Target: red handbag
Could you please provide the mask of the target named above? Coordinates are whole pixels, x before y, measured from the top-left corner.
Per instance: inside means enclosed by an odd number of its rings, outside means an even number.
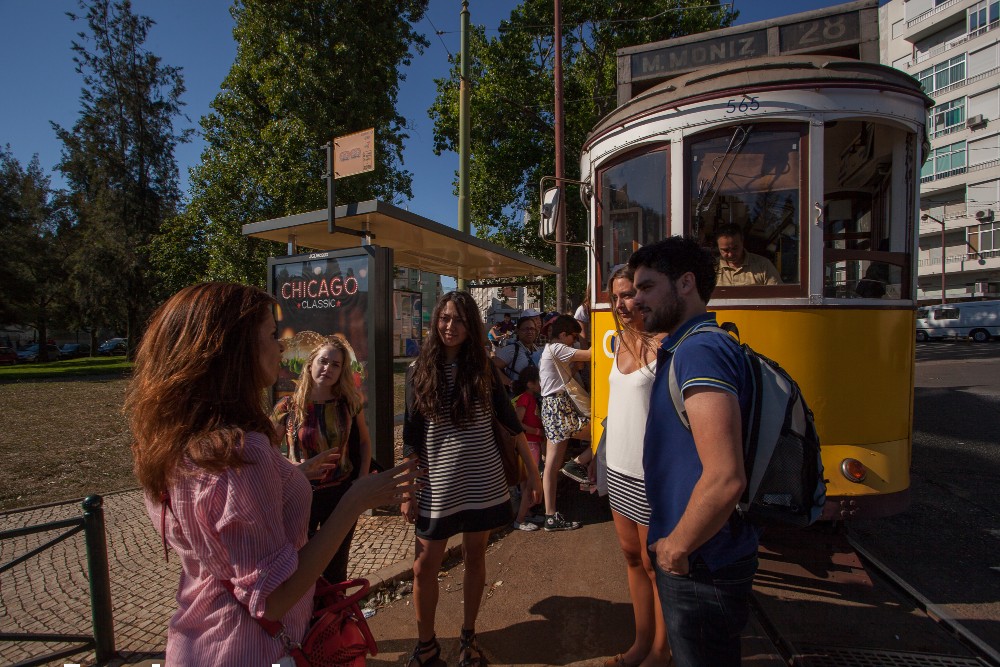
[[[370,585],[367,579],[354,579],[332,585],[321,577],[317,582],[314,597],[314,610],[311,623],[301,643],[296,642],[286,635],[282,623],[259,618],[254,619],[268,634],[282,641],[288,655],[292,657],[297,667],[364,667],[367,654],[378,655],[377,646],[358,603],[369,591]],[[232,592],[233,584],[227,580],[222,583]],[[357,591],[348,595],[346,591],[356,587]]]

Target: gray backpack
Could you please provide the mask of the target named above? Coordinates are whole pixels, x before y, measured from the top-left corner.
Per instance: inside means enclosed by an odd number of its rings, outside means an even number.
[[[820,451],[820,444],[812,412],[805,403],[798,385],[779,364],[756,352],[746,344],[740,344],[740,348],[749,366],[753,385],[751,411],[744,436],[744,458],[747,486],[737,506],[736,513],[758,524],[777,523],[802,527],[812,524],[820,517],[826,498],[826,488]],[[685,428],[690,431],[682,394],[671,359],[668,378],[671,397],[678,416]],[[695,329],[690,335],[713,333],[731,337],[727,330],[712,325]]]

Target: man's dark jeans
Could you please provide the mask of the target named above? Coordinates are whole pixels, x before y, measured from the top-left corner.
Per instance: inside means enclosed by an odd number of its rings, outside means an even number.
[[[671,647],[677,667],[739,667],[741,658],[740,644],[742,631],[748,619],[749,601],[753,580],[758,564],[757,555],[754,553],[712,573],[701,559],[695,560],[688,576],[671,575],[656,567],[656,580]]]

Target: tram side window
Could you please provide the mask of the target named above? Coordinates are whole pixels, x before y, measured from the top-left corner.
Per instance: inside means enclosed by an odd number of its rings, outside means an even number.
[[[803,263],[801,250],[802,130],[788,125],[772,126],[758,124],[741,126],[710,134],[689,144],[690,167],[688,177],[689,233],[701,243],[711,248],[717,258],[717,297],[764,296],[762,292],[742,288],[763,287],[773,290],[782,285],[799,285],[802,281]],[[730,292],[733,286],[741,289]]]
[[[824,296],[831,298],[870,299],[895,299],[908,298],[903,287],[909,260],[905,225],[902,216],[894,223],[892,213],[893,148],[896,142],[914,140],[897,130],[862,121],[841,121],[828,124],[825,130],[824,171],[825,200],[823,208],[824,254]],[[900,206],[908,200],[900,196]]]
[[[633,252],[642,246],[662,239],[666,233],[668,204],[667,169],[667,148],[662,146],[655,150],[630,157],[600,172],[598,177],[600,185],[600,217],[598,221],[598,237],[602,239],[600,284],[604,285],[611,269],[617,265],[626,263]]]

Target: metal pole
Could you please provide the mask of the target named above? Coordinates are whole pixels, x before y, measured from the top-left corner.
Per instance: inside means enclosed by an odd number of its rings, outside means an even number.
[[[328,232],[332,234],[336,232],[335,217],[335,188],[334,165],[334,143],[331,141],[325,144],[327,161],[327,202],[328,224]]]
[[[945,272],[946,268],[945,247],[945,223],[940,220],[934,220],[941,224],[941,303],[946,305],[946,276]]]
[[[554,124],[555,138],[555,172],[561,202],[566,202],[563,191],[564,167],[564,150],[563,141],[564,133],[561,37],[561,0],[554,0],[554,74],[555,96]],[[566,312],[566,283],[567,279],[566,252],[566,233],[565,204],[559,210],[555,233],[556,247],[556,309],[561,313]]]
[[[468,43],[469,13],[468,0],[463,0],[461,14],[460,73],[459,146],[459,191],[458,214],[458,231],[466,234],[470,234],[469,187],[470,112],[469,101],[469,62]],[[457,282],[457,288],[464,291],[467,287],[467,280],[460,278]]]
[[[97,664],[105,664],[116,656],[115,645],[109,570],[107,554],[103,508],[103,499],[99,494],[86,497],[82,503],[84,522],[84,529],[90,585],[92,617]]]

